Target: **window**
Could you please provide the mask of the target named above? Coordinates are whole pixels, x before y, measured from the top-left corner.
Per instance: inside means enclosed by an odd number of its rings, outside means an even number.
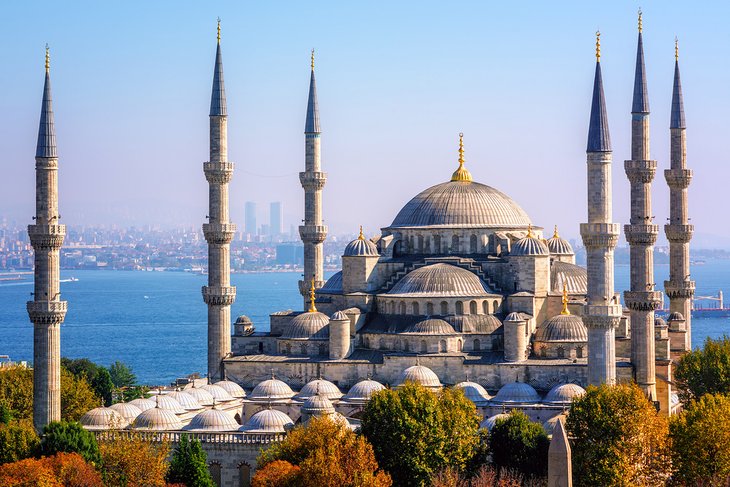
[[[463,313],[463,302],[459,301],[457,301],[455,305],[455,314],[460,315],[464,314]]]
[[[379,349],[384,350],[386,349],[386,343],[384,339],[385,338],[380,338],[379,341]]]
[[[479,339],[474,339],[473,342],[473,350],[476,351],[480,351],[481,349],[481,344]]]
[[[460,353],[461,352],[463,348],[463,344],[461,339],[460,338],[457,342],[457,349]]]
[[[470,304],[470,314],[476,314],[478,313],[477,308],[477,302],[475,301],[471,301]]]
[[[427,343],[425,340],[422,340],[421,343],[421,353],[426,353],[428,352],[428,348]]]
[[[584,358],[583,351],[583,347],[580,347],[580,346],[576,348],[576,357],[579,358]]]
[[[423,253],[424,249],[424,237],[420,235],[419,235],[417,239],[418,245],[418,253]]]
[[[460,244],[458,235],[453,235],[452,238],[451,249],[451,253],[458,253],[459,251],[459,246]]]
[[[499,309],[499,301],[495,300],[493,303],[493,309],[492,313],[497,313]]]
[[[392,301],[388,303],[388,309],[390,314],[395,314],[395,302]]]
[[[287,355],[291,355],[291,344],[287,343],[285,347],[285,354]]]
[[[489,314],[489,303],[487,300],[483,300],[485,301],[482,301],[482,310],[483,314]]]
[[[431,253],[431,240],[430,236],[425,238],[424,253],[429,254]]]
[[[440,235],[435,235],[434,238],[434,253],[438,254],[441,253],[441,239]]]
[[[398,256],[402,255],[403,251],[403,244],[401,240],[399,240],[395,242],[393,252],[394,256]]]
[[[445,316],[446,315],[448,314],[448,304],[446,301],[442,301],[440,304],[440,314]]]
[[[251,487],[251,469],[250,465],[246,463],[243,463],[238,466],[239,476],[239,487]]]
[[[470,253],[477,253],[478,249],[477,240],[477,236],[473,234],[470,237]]]
[[[411,309],[412,307],[412,314],[415,315],[420,315],[419,304],[418,302],[412,302]]]
[[[400,338],[396,339],[394,346],[394,350],[399,351],[397,350],[401,350],[402,346]]]
[[[442,352],[446,352],[447,350],[447,344],[446,340],[440,340],[439,345],[439,351]]]
[[[404,343],[404,350],[405,352],[409,352],[410,350],[410,346],[409,341],[405,340]]]
[[[495,337],[495,338],[492,339],[492,350],[494,351],[498,350],[502,348],[502,345],[500,339]]]
[[[399,308],[400,314],[405,315],[406,313],[406,304],[403,302],[401,302]]]
[[[258,349],[259,353],[263,353],[264,349],[264,345],[263,342],[259,342],[258,345]]]
[[[212,479],[216,486],[221,486],[221,467],[220,463],[216,462],[209,463],[209,469]]]
[[[434,308],[433,303],[429,302],[426,305],[426,313],[429,317],[430,316],[434,314]]]
[[[562,346],[557,348],[557,358],[561,358],[559,359],[565,358],[565,351],[563,347]]]
[[[307,355],[307,349],[306,344],[302,344],[301,346],[300,344],[300,351],[301,355]]]
[[[322,356],[327,355],[327,346],[324,344],[320,344],[319,347],[319,355]]]

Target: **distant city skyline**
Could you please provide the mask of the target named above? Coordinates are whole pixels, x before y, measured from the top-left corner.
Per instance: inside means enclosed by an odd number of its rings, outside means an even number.
[[[601,27],[603,72],[614,151],[614,221],[627,222],[629,194],[622,161],[629,158],[630,107],[636,36],[636,5],[565,3],[560,8],[540,3],[502,5],[467,2],[456,8],[435,2],[361,5],[324,4],[319,8],[292,3],[286,9],[267,5],[193,5],[181,10],[139,2],[74,9],[50,1],[0,5],[0,53],[11,76],[0,77],[0,154],[0,215],[27,225],[33,210],[34,151],[43,76],[43,46],[49,42],[58,140],[61,214],[66,224],[162,225],[169,228],[200,224],[206,212],[206,187],[198,166],[207,158],[207,116],[215,42],[215,19],[220,15],[230,122],[229,147],[236,170],[230,193],[232,220],[243,228],[246,201],[280,201],[286,208],[283,229],[303,216],[303,194],[296,174],[303,169],[303,136],[310,49],[315,46],[322,127],[323,168],[330,176],[324,192],[324,219],[334,233],[355,232],[361,223],[369,235],[388,225],[405,202],[426,187],[447,180],[456,165],[457,133],[464,131],[467,165],[476,180],[495,187],[514,198],[538,225],[550,231],[555,223],[566,237],[577,237],[578,223],[585,220],[585,149],[593,65],[594,31]],[[730,247],[730,229],[712,221],[729,172],[724,144],[730,98],[726,94],[730,71],[722,62],[730,35],[724,25],[730,6],[719,2],[706,5],[702,13],[686,2],[642,2],[652,133],[652,152],[661,171],[668,166],[668,128],[675,34],[679,39],[688,133],[688,162],[696,173],[688,200],[698,246]],[[654,183],[653,205],[658,225],[668,216],[668,190],[661,176]]]

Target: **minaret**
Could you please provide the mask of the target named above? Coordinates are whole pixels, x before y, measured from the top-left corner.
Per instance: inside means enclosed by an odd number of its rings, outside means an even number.
[[[680,74],[678,62],[678,44],[675,39],[675,66],[670,125],[671,144],[670,149],[670,169],[665,170],[665,178],[670,189],[670,223],[665,226],[665,233],[670,245],[670,279],[664,283],[665,291],[670,300],[670,311],[681,313],[685,320],[686,333],[682,344],[671,344],[673,350],[687,351],[691,350],[691,316],[692,302],[695,291],[695,282],[690,279],[689,256],[689,243],[692,237],[694,226],[688,223],[687,190],[693,175],[692,170],[686,169],[686,130]]]
[[[321,172],[321,136],[314,69],[314,50],[312,50],[311,63],[311,74],[305,126],[305,171],[299,173],[300,181],[305,193],[305,213],[304,224],[299,227],[300,236],[304,244],[304,273],[303,278],[299,283],[300,292],[304,298],[305,309],[309,300],[309,290],[312,280],[316,289],[320,288],[324,285],[323,270],[323,243],[327,234],[327,228],[322,221],[322,190],[326,181],[326,173]]]
[[[44,89],[36,153],[36,207],[35,224],[28,226],[28,232],[34,251],[34,284],[33,301],[26,302],[30,319],[34,326],[34,353],[33,360],[34,378],[33,401],[33,420],[36,430],[40,432],[49,422],[61,420],[60,381],[60,325],[64,320],[67,309],[67,302],[60,299],[59,264],[59,251],[65,237],[65,225],[59,224],[58,195],[58,164],[50,79],[50,59],[48,47],[46,46]]]
[[[600,61],[600,33],[596,33],[596,63],[593,94],[587,147],[587,163],[588,223],[580,224],[580,232],[587,252],[588,300],[584,313],[583,320],[588,330],[588,384],[615,383],[615,329],[621,317],[622,308],[614,295],[614,249],[617,243],[619,232],[619,225],[612,222],[612,197],[611,170],[612,156],[609,131],[603,91]]]
[[[228,186],[234,169],[234,164],[228,161],[227,146],[227,115],[220,40],[220,19],[218,23],[217,45],[209,119],[210,127],[210,160],[203,165],[205,176],[209,184],[209,202],[208,223],[203,224],[203,232],[208,245],[208,285],[202,288],[203,299],[208,306],[208,376],[213,381],[222,379],[222,360],[231,352],[231,330],[230,307],[236,298],[236,288],[230,285],[230,243],[236,228],[229,220]]]
[[[657,163],[650,159],[649,105],[643,48],[642,29],[642,14],[639,10],[638,27],[638,40],[632,109],[631,160],[625,160],[625,171],[630,183],[630,224],[624,226],[625,235],[630,247],[630,291],[624,292],[624,301],[630,312],[631,334],[631,359],[634,367],[635,381],[651,401],[656,399],[654,311],[660,307],[662,301],[660,292],[654,290],[654,246],[658,233],[658,226],[652,223],[651,184],[655,176]]]

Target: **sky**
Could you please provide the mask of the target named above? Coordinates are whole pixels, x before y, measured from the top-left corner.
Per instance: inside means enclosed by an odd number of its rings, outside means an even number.
[[[728,62],[730,4],[726,2],[488,2],[484,1],[236,2],[157,1],[93,2],[1,2],[0,16],[0,217],[21,224],[31,223],[34,201],[34,155],[42,91],[44,46],[49,43],[59,163],[61,221],[70,225],[113,225],[198,226],[205,221],[208,191],[201,164],[208,159],[208,116],[216,37],[216,18],[221,17],[223,58],[229,117],[229,159],[237,164],[229,194],[232,220],[243,229],[245,201],[258,202],[260,223],[267,217],[269,201],[283,201],[287,229],[303,216],[303,193],[297,177],[304,164],[304,125],[311,48],[316,48],[316,71],[322,129],[322,164],[329,177],[324,190],[324,217],[332,233],[355,233],[361,223],[369,235],[388,225],[406,202],[423,189],[448,179],[457,166],[458,132],[464,133],[467,166],[475,180],[499,189],[521,204],[535,224],[551,230],[556,223],[565,237],[578,237],[578,223],[586,221],[585,150],[594,66],[595,30],[601,28],[603,74],[613,149],[614,221],[628,221],[629,189],[622,162],[630,157],[630,114],[637,36],[637,10],[641,5],[652,126],[652,155],[659,167],[654,184],[654,213],[660,226],[668,216],[668,190],[662,174],[669,163],[669,118],[674,60],[674,38],[678,37],[687,126],[688,166],[695,171],[688,200],[698,246],[730,247],[730,226],[722,224],[727,216],[728,132],[730,69]]]

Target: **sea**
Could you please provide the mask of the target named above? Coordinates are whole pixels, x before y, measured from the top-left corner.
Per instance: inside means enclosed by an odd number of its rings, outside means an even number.
[[[195,372],[204,374],[206,369],[206,328],[207,312],[201,296],[201,287],[206,284],[206,276],[184,272],[89,270],[62,270],[61,275],[62,296],[69,304],[67,316],[61,328],[61,352],[63,357],[80,358],[85,357],[104,366],[119,360],[130,366],[141,384],[157,385],[166,384]],[[231,275],[232,284],[237,287],[237,298],[232,308],[232,318],[244,314],[250,317],[259,331],[269,331],[269,314],[275,311],[303,308],[297,285],[301,273],[264,272]],[[26,312],[26,301],[32,298],[32,275],[25,275],[25,280],[0,282],[0,355],[8,355],[12,361],[32,361],[33,329]],[[697,295],[716,295],[719,289],[730,297],[730,260],[708,260],[692,267],[692,278],[697,282]],[[713,316],[693,319],[693,347],[700,347],[707,337],[717,338],[730,333],[730,317]],[[626,290],[629,282],[629,267],[618,265],[616,269],[616,291]],[[668,276],[668,265],[659,265],[655,268],[657,281],[660,285]],[[707,302],[702,305],[709,307],[715,304]]]

